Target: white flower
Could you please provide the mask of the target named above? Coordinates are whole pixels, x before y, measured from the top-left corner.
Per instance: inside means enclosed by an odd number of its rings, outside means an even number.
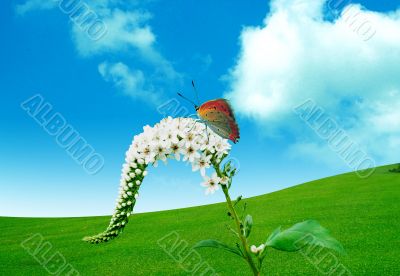
[[[152,141],[156,143],[157,144],[162,141],[162,132],[157,130],[152,137]]]
[[[201,145],[201,150],[204,151],[206,150],[210,152],[210,153],[214,153],[215,151],[215,147],[214,147],[216,143],[217,138],[216,138],[214,134],[209,133],[208,137],[206,137],[204,141]]]
[[[220,155],[224,154],[228,154],[228,150],[229,151],[231,147],[229,143],[225,140],[221,139],[217,140],[217,141],[214,146],[216,150]]]
[[[192,132],[194,132],[194,133],[203,135],[205,131],[206,125],[203,123],[199,122],[195,122],[193,127]]]
[[[217,173],[213,173],[212,177],[205,176],[203,177],[205,181],[201,184],[202,186],[207,188],[205,192],[206,195],[211,194],[209,193],[213,194],[217,189],[218,191],[219,185],[221,178],[217,176]]]
[[[191,131],[189,133],[189,131],[185,133],[184,133],[181,141],[185,146],[187,148],[192,145],[195,144],[196,138],[195,133]]]
[[[143,172],[139,169],[136,169],[135,172],[138,176],[139,175]]]
[[[179,142],[178,135],[178,131],[177,129],[173,129],[168,126],[167,125],[165,129],[161,134],[162,139],[169,148],[172,143],[177,143]]]
[[[227,185],[229,182],[229,177],[225,176],[221,178],[220,184],[223,185]]]
[[[178,162],[180,159],[180,153],[182,150],[181,146],[183,145],[179,143],[179,142],[177,143],[172,143],[170,146],[171,153],[174,159],[175,158]]]
[[[143,176],[147,176],[148,172],[147,171],[143,171]]]
[[[266,245],[262,244],[261,245],[257,247],[258,246],[252,245],[250,248],[251,252],[257,255],[257,254],[261,254],[265,248],[265,246]]]
[[[153,128],[148,125],[147,125],[143,127],[144,132],[142,133],[144,134],[148,134],[152,132],[153,130]]]
[[[124,164],[122,170],[122,172],[124,175],[128,173],[130,169],[128,165],[126,164]]]
[[[156,145],[155,145],[153,149],[152,149],[155,155],[157,160],[161,160],[164,162],[166,162],[167,158],[167,156],[170,152],[170,150],[164,142],[160,142]]]
[[[175,120],[170,116],[167,117],[161,120],[159,124],[162,125],[168,125],[170,124]]]
[[[141,149],[142,153],[142,154],[146,164],[147,164],[151,163],[155,161],[155,155],[153,151],[151,149],[150,145],[146,145]]]
[[[210,167],[210,160],[212,156],[211,155],[207,155],[209,156],[203,154],[200,158],[194,160],[194,161],[192,165],[192,171],[196,171],[200,169],[200,172],[203,177],[205,174],[205,169]]]
[[[138,179],[136,182],[136,185],[140,185],[141,183]]]
[[[187,160],[192,163],[195,159],[200,157],[200,153],[198,151],[198,146],[194,144],[189,144],[189,145],[181,150],[181,153],[184,155],[183,160],[183,161],[187,161]]]

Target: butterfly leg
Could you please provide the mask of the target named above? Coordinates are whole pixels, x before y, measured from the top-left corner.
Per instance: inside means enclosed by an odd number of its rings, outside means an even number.
[[[180,118],[189,118],[196,117],[193,119],[195,122],[192,127],[189,131],[190,131],[194,128],[193,127],[195,124],[199,119],[198,120],[198,116],[196,113],[192,114],[191,114],[187,116],[183,117]]]
[[[201,122],[199,123],[204,123],[207,137],[207,142],[209,142],[209,136],[207,123],[204,120],[200,119],[195,119],[194,122],[193,126],[191,128],[188,132],[192,131],[196,124],[196,123]]]
[[[193,125],[189,131],[189,132],[192,131],[195,126],[197,122],[202,121],[200,119],[196,119],[196,121],[195,119]]]
[[[198,118],[198,114],[196,113],[192,113],[194,114],[191,114],[187,116],[183,117],[184,118],[188,118],[195,117],[197,119]]]
[[[205,125],[205,129],[207,137],[207,142],[209,142],[209,137],[208,126],[206,121],[201,119],[196,120],[196,123],[199,122],[203,123]]]
[[[207,139],[207,143],[209,143],[209,137],[208,128],[207,124],[205,124],[206,130]]]

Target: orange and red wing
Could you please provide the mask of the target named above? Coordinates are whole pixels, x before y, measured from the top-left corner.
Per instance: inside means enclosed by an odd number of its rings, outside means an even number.
[[[222,137],[230,140],[236,143],[240,137],[239,128],[237,124],[231,107],[229,103],[224,99],[218,99],[212,100],[206,102],[199,107],[198,112],[199,117],[204,120],[211,129],[215,132]]]

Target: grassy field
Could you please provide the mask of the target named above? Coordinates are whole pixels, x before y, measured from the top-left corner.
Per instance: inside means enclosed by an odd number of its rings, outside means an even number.
[[[189,246],[200,240],[212,238],[227,242],[231,241],[225,224],[228,220],[224,203],[205,206],[153,213],[139,214],[132,217],[124,233],[117,239],[106,244],[92,245],[81,241],[83,236],[95,234],[105,229],[109,221],[109,217],[66,218],[54,219],[19,218],[0,217],[0,275],[44,275],[48,274],[44,267],[21,246],[20,243],[37,232],[53,246],[50,252],[59,252],[82,275],[188,275],[175,260],[158,245],[157,241],[166,235],[175,231],[181,240],[187,242]],[[276,192],[248,199],[248,211],[254,217],[254,230],[250,238],[258,244],[266,239],[267,235],[280,225],[286,227],[306,219],[315,219],[331,231],[332,235],[342,243],[348,254],[344,256],[337,256],[337,261],[345,267],[354,275],[400,275],[400,241],[399,237],[400,223],[400,174],[387,172],[389,167],[380,167],[369,179],[360,179],[353,173],[344,174],[311,182]],[[322,275],[310,260],[312,255],[305,256],[299,252],[293,253],[279,252],[271,249],[265,262],[263,274],[270,275]],[[251,275],[245,262],[233,255],[212,249],[197,249],[202,258],[220,275]]]

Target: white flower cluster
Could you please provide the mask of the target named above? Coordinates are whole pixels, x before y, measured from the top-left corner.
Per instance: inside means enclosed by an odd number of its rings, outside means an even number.
[[[145,126],[142,133],[134,137],[132,144],[126,154],[125,163],[122,170],[119,193],[114,214],[106,231],[95,236],[85,238],[85,240],[93,243],[97,243],[107,241],[117,236],[123,229],[128,222],[128,218],[132,211],[138,196],[139,187],[147,174],[146,167],[151,164],[156,167],[160,160],[166,163],[168,158],[190,162],[192,166],[192,171],[199,171],[204,179],[202,186],[206,187],[206,194],[213,193],[217,190],[220,184],[225,185],[227,180],[219,178],[215,172],[211,177],[206,176],[206,169],[210,167],[213,162],[219,163],[222,158],[227,155],[231,147],[227,140],[222,138],[213,132],[202,123],[196,121],[190,118],[173,118],[169,117],[164,119],[153,127]]]

